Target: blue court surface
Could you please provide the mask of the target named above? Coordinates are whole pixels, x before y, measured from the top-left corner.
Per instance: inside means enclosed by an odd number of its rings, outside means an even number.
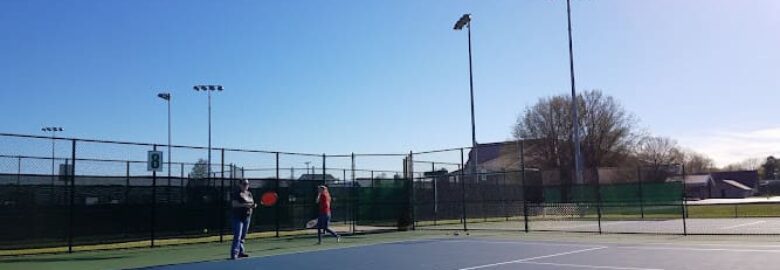
[[[519,269],[556,270],[581,269],[643,270],[659,269],[672,270],[721,270],[780,269],[780,245],[710,244],[613,244],[520,241],[475,237],[463,237],[432,240],[425,240],[390,243],[254,258],[231,261],[227,260],[153,267],[144,269],[165,270],[195,270],[312,269],[318,270],[333,269],[370,269],[375,270],[418,269],[473,270],[477,269],[496,270]]]

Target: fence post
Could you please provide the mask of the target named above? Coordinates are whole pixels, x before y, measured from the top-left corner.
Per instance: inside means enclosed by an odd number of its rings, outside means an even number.
[[[225,195],[224,187],[225,157],[225,150],[223,147],[221,150],[221,169],[220,178],[221,182],[220,187],[220,195],[219,197],[220,201],[219,206],[220,204],[220,219],[219,217],[220,223],[220,242],[223,242],[224,238],[225,224],[225,218],[226,220],[225,214],[226,206],[225,199],[224,195]]]
[[[461,200],[462,208],[462,213],[463,227],[464,231],[468,231],[467,222],[466,202],[466,198],[465,181],[466,181],[464,171],[466,170],[464,162],[464,148],[460,148],[461,164],[461,168],[460,172],[461,176],[461,190],[462,196]]]
[[[521,183],[522,185],[523,203],[524,228],[525,233],[529,233],[528,212],[528,193],[526,185],[525,172],[524,164],[521,161]]]
[[[347,202],[348,201],[342,200],[343,201],[344,209],[344,225],[348,225],[349,215],[348,211],[346,210],[352,210],[347,206],[349,206]],[[346,173],[347,169],[342,169],[342,178],[344,186],[344,188],[347,188],[346,183]]]
[[[185,197],[186,199],[185,190],[185,183],[184,185],[185,178],[184,169],[185,165],[183,161],[181,164],[180,162],[180,180],[179,178],[180,183],[179,194],[178,192],[179,198],[179,207],[183,207],[185,203]],[[180,229],[180,233],[183,234],[183,229]],[[181,226],[178,227],[182,228]]]
[[[645,216],[644,211],[644,199],[642,177],[641,169],[641,165],[637,167],[637,175],[638,183],[639,195],[640,211],[641,219],[644,219]]]
[[[505,217],[505,221],[509,221],[509,216],[507,211],[506,202],[506,192],[505,188],[507,188],[507,180],[506,175],[507,173],[505,169],[502,169],[502,180],[504,187],[504,189],[500,188],[501,186],[497,184],[497,188],[502,196],[501,195],[502,207],[503,213]]]
[[[525,231],[527,233],[529,232],[528,215],[528,202],[527,198],[528,194],[526,186],[526,176],[524,160],[524,140],[519,138],[519,145],[521,173],[521,179],[523,199],[523,211]]]
[[[73,252],[74,225],[74,220],[75,190],[75,186],[76,150],[76,141],[74,138],[72,141],[72,148],[71,157],[73,161],[70,176],[70,190],[69,195],[70,199],[69,208],[68,247],[68,254]],[[67,173],[67,167],[66,170]]]
[[[411,191],[410,210],[412,221],[411,226],[412,224],[412,230],[416,230],[416,215],[415,211],[416,205],[416,197],[414,179],[415,179],[414,172],[414,162],[413,153],[410,149],[409,155],[409,159],[408,164],[409,168],[410,180]]]
[[[356,230],[356,223],[358,222],[359,200],[359,187],[357,184],[355,174],[355,155],[353,151],[351,154],[351,167],[352,189],[352,201],[354,205],[353,209],[352,232],[354,234]]]
[[[600,179],[598,175],[598,173],[596,173],[596,183],[597,209],[598,229],[599,234],[602,234],[602,199],[600,185]]]
[[[682,194],[681,192],[682,198],[682,212],[681,210],[683,225],[683,235],[687,235],[687,224],[686,220],[687,216],[687,207],[686,194],[686,190],[687,186],[685,176],[685,168],[684,164],[681,165],[682,171]]]
[[[130,187],[130,161],[126,161],[126,179],[125,194],[123,204],[124,202],[124,212],[125,214],[124,218],[125,220],[124,224],[125,236],[129,235],[129,226],[130,222],[128,221],[131,219],[130,208],[131,210],[129,197]]]
[[[152,170],[152,205],[151,209],[150,228],[150,235],[151,241],[150,245],[153,249],[155,246],[155,238],[156,216],[156,185],[157,177],[156,170]],[[157,151],[157,146],[156,143],[153,147],[153,151]]]
[[[322,157],[322,176],[321,174],[322,185],[325,185],[326,181],[326,156],[323,152]]]
[[[437,179],[435,171],[435,162],[431,162],[431,176],[433,192],[433,206],[434,218],[433,223],[435,227],[437,225],[438,215],[438,198],[437,183]]]
[[[279,152],[275,152],[275,169],[276,175],[275,188],[275,192],[276,192],[278,197],[280,185],[280,172],[279,163],[280,161],[279,156]],[[279,238],[280,222],[279,223],[280,216],[280,211],[279,207],[281,202],[277,202],[274,206],[275,224],[275,237]]]
[[[17,186],[18,188],[21,184],[21,156],[18,156],[17,159]]]

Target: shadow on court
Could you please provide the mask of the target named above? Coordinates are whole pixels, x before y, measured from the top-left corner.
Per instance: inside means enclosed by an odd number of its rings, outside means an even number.
[[[82,262],[101,261],[112,260],[124,258],[128,256],[98,256],[76,257],[70,257],[62,256],[64,257],[52,258],[24,257],[14,258],[1,260],[4,263],[35,262],[38,263],[47,262],[51,262],[55,263],[60,262]]]

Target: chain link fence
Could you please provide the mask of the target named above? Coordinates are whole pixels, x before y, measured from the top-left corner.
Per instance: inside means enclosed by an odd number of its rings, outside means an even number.
[[[398,154],[347,154],[335,155],[218,148],[207,149],[203,147],[171,146],[149,144],[7,134],[0,134],[0,244],[3,249],[66,247],[72,252],[74,246],[136,242],[140,241],[154,247],[163,239],[217,237],[221,241],[230,236],[230,194],[237,188],[238,180],[248,179],[255,198],[268,191],[277,192],[279,200],[274,206],[257,208],[251,221],[251,231],[277,236],[304,231],[306,222],[317,216],[316,193],[317,185],[328,185],[333,196],[333,227],[345,234],[413,229],[432,230],[489,230],[609,233],[732,235],[780,235],[780,203],[764,201],[706,203],[697,199],[718,197],[727,187],[709,175],[686,175],[684,167],[667,164],[653,167],[589,168],[584,183],[573,183],[569,168],[543,168],[531,166],[521,144],[505,146],[497,150],[459,148]],[[164,151],[166,158],[161,171],[149,172],[146,161],[147,151]]]

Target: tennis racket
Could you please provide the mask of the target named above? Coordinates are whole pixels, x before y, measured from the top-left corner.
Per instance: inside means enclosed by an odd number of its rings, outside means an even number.
[[[318,223],[318,219],[312,219],[306,223],[305,228],[309,229],[314,228],[316,228]]]

